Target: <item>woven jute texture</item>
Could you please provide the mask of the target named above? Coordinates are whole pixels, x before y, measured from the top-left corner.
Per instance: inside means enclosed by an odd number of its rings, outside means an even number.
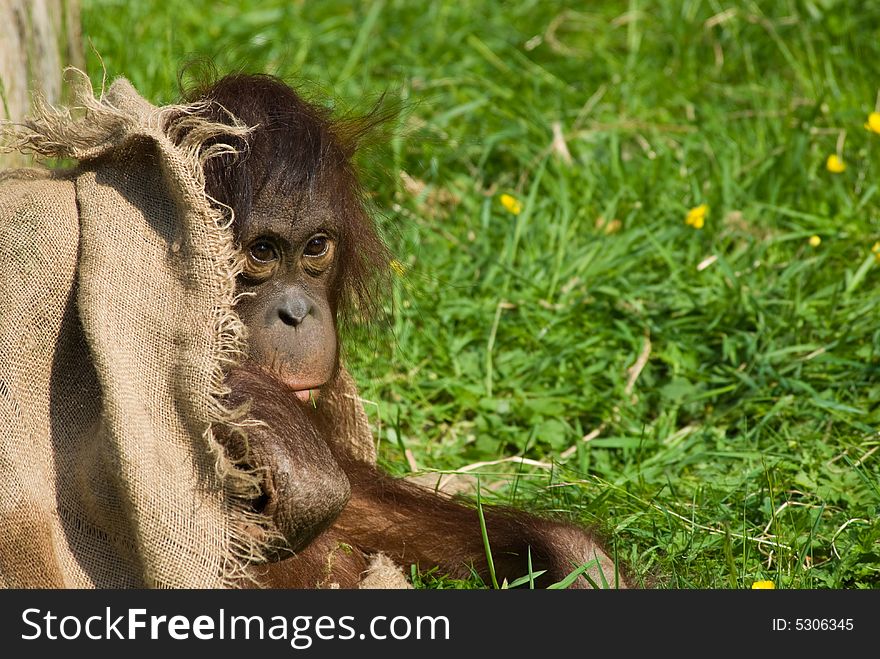
[[[245,579],[248,562],[261,559],[264,519],[249,512],[248,502],[257,491],[257,479],[229,462],[212,434],[216,425],[240,421],[222,405],[224,373],[241,355],[245,332],[233,309],[238,262],[229,229],[205,196],[202,167],[206,159],[229,150],[222,137],[246,133],[247,126],[210,123],[194,115],[199,106],[151,106],[122,78],[97,98],[84,73],[68,71],[75,101],[69,110],[38,105],[36,119],[4,130],[12,148],[76,162],[75,167],[58,174],[44,169],[0,172],[0,585],[7,587],[226,587]],[[349,415],[353,444],[368,460],[373,442],[353,382],[350,395],[338,397],[339,414]]]
[[[264,521],[249,514],[246,502],[256,487],[255,478],[230,464],[212,435],[212,424],[233,421],[221,404],[224,370],[241,349],[242,329],[232,309],[236,263],[230,233],[204,196],[201,164],[223,147],[201,148],[207,139],[247,130],[242,126],[213,125],[193,116],[193,106],[156,108],[141,99],[126,80],[117,81],[97,100],[84,74],[73,72],[75,112],[39,106],[36,118],[14,131],[14,146],[48,157],[76,159],[78,167],[61,174],[32,170],[6,172],[0,179],[0,532],[0,584],[15,587],[218,587],[235,583],[249,560],[260,558],[259,534],[248,531]]]

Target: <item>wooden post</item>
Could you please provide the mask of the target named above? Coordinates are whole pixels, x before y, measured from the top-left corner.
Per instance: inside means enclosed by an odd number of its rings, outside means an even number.
[[[79,0],[0,0],[0,119],[20,121],[30,114],[33,91],[40,91],[51,104],[62,102],[61,74],[65,65],[84,67],[79,10]],[[27,162],[20,154],[0,154],[0,166],[19,166]]]

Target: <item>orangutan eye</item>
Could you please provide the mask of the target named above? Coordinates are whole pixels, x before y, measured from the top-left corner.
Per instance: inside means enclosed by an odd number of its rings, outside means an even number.
[[[330,240],[328,236],[320,234],[311,238],[307,243],[303,251],[304,256],[316,258],[324,256],[328,252],[330,245]]]
[[[278,252],[273,244],[265,240],[258,240],[249,247],[249,257],[260,264],[267,264],[272,262],[278,260]]]
[[[259,238],[246,247],[242,273],[247,279],[257,282],[263,282],[275,275],[281,260],[281,251],[273,241],[265,238]]]
[[[302,263],[306,272],[314,276],[319,276],[325,272],[331,267],[334,259],[335,244],[333,239],[326,234],[320,233],[309,238],[304,247],[302,253]]]

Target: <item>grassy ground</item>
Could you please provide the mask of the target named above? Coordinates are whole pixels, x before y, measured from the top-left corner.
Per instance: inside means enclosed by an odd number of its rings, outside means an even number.
[[[381,429],[383,458],[392,470],[455,469],[517,455],[525,460],[473,467],[495,499],[567,514],[603,529],[640,580],[650,576],[666,587],[746,588],[761,578],[788,588],[868,588],[880,586],[880,314],[880,257],[870,251],[880,237],[880,135],[863,127],[878,98],[880,4],[836,0],[561,2],[300,2],[261,0],[216,8],[214,2],[166,3],[84,0],[84,30],[111,76],[125,74],[154,102],[174,100],[178,64],[190,54],[211,55],[222,70],[242,67],[311,81],[307,87],[346,106],[364,107],[384,89],[407,104],[391,142],[366,163],[379,219],[400,262],[393,291],[392,341],[365,343],[349,357]],[[702,229],[685,223],[689,208],[708,205]],[[825,164],[832,153],[844,159],[845,172],[831,172]],[[89,55],[90,74],[100,81],[98,59]]]

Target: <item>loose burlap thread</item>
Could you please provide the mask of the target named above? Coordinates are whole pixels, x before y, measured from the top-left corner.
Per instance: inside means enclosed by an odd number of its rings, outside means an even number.
[[[247,576],[247,564],[261,560],[268,531],[267,520],[250,511],[249,502],[259,488],[257,478],[228,461],[212,433],[213,426],[241,421],[222,405],[224,373],[241,354],[246,333],[233,309],[238,261],[229,228],[205,194],[202,165],[208,157],[231,150],[222,137],[247,133],[248,126],[210,123],[195,115],[199,105],[154,107],[140,97],[127,81],[119,78],[98,99],[83,72],[68,70],[74,100],[73,112],[37,104],[36,118],[6,131],[15,148],[45,157],[75,159],[79,164],[69,171],[15,170],[0,174],[0,587],[135,587],[206,588],[234,586]],[[329,402],[352,431],[351,443],[366,459],[375,458],[365,416],[349,377],[350,392]]]

